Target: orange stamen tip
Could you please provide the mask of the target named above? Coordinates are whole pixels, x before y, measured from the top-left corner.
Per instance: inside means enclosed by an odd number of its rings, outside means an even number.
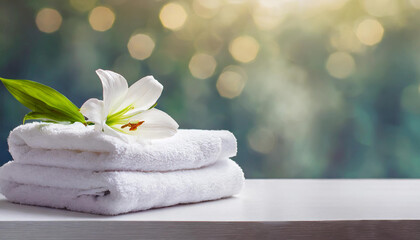
[[[122,126],[121,125],[121,129],[125,128],[126,127],[130,127],[129,131],[133,131],[137,130],[138,127],[144,123],[144,121],[140,121],[136,123],[128,123]]]

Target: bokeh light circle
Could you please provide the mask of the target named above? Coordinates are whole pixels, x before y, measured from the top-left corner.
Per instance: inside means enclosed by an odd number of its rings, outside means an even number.
[[[342,79],[347,77],[351,74],[352,74],[355,69],[355,62],[352,56],[346,52],[333,52],[328,58],[326,64],[326,68],[329,74],[334,77],[337,78]]]
[[[378,43],[382,40],[384,32],[384,29],[381,23],[375,19],[366,19],[361,22],[358,25],[356,29],[356,35],[360,41],[362,43],[366,45],[370,46],[374,45]]]
[[[161,10],[159,16],[161,22],[164,27],[173,30],[177,30],[182,28],[186,21],[188,16],[186,11],[185,10],[180,4],[176,3],[169,3],[165,5],[164,5]]]
[[[62,23],[62,17],[60,13],[56,10],[51,8],[42,8],[38,13],[36,17],[36,24],[38,28],[41,32],[50,33],[57,31],[60,27]]]
[[[132,57],[139,60],[143,60],[149,58],[152,53],[154,49],[155,45],[155,44],[151,37],[145,34],[136,34],[131,37],[128,42],[127,47],[129,52],[131,56]]]
[[[213,75],[217,65],[217,63],[213,56],[207,54],[199,53],[194,55],[191,59],[189,63],[189,68],[192,75],[197,78],[201,79],[205,79],[210,77]]]
[[[240,67],[227,67],[220,75],[216,83],[216,87],[220,95],[223,97],[231,99],[236,97],[240,95],[242,92],[245,85],[246,80],[246,76]]]
[[[259,51],[259,44],[254,38],[250,36],[244,35],[245,36],[240,36],[236,38],[230,43],[229,47],[229,51],[234,59],[238,61],[243,63],[247,63],[253,61],[256,57]]]
[[[115,15],[113,11],[110,8],[102,6],[98,6],[100,7],[95,7],[90,13],[89,18],[89,22],[92,28],[97,31],[101,31],[101,32],[109,30],[113,25],[115,20]]]

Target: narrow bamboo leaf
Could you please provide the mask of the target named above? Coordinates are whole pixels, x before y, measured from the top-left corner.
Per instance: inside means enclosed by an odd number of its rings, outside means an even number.
[[[43,119],[48,119],[52,121],[63,122],[80,122],[85,123],[84,116],[79,111],[78,107],[73,104],[72,102],[59,92],[49,87],[39,83],[27,80],[13,80],[1,78],[0,79],[12,95],[20,102],[34,112],[29,114],[24,120],[33,119],[34,116],[39,116],[43,115]],[[35,119],[41,119],[40,117]]]
[[[30,112],[24,116],[23,123],[28,120],[40,120],[48,122],[63,123],[69,123],[68,117],[64,115],[57,113],[46,113],[34,112]]]

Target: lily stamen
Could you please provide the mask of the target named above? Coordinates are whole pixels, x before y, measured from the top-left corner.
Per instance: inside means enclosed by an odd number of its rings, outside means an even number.
[[[140,121],[136,123],[128,123],[122,126],[121,125],[121,129],[125,128],[126,127],[130,127],[129,131],[133,131],[137,130],[138,127],[144,123],[144,121]]]

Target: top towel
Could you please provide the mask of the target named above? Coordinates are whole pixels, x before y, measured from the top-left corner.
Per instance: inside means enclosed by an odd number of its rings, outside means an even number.
[[[213,164],[218,160],[235,156],[237,151],[236,139],[230,131],[216,130],[178,130],[177,134],[169,138],[152,140],[145,142],[134,142],[128,143],[114,137],[94,131],[93,126],[84,126],[80,122],[70,125],[52,124],[35,122],[19,126],[10,133],[8,140],[9,150],[15,161],[30,164],[58,167],[93,170],[97,171],[118,170],[147,171],[170,171],[184,169],[194,169]]]

